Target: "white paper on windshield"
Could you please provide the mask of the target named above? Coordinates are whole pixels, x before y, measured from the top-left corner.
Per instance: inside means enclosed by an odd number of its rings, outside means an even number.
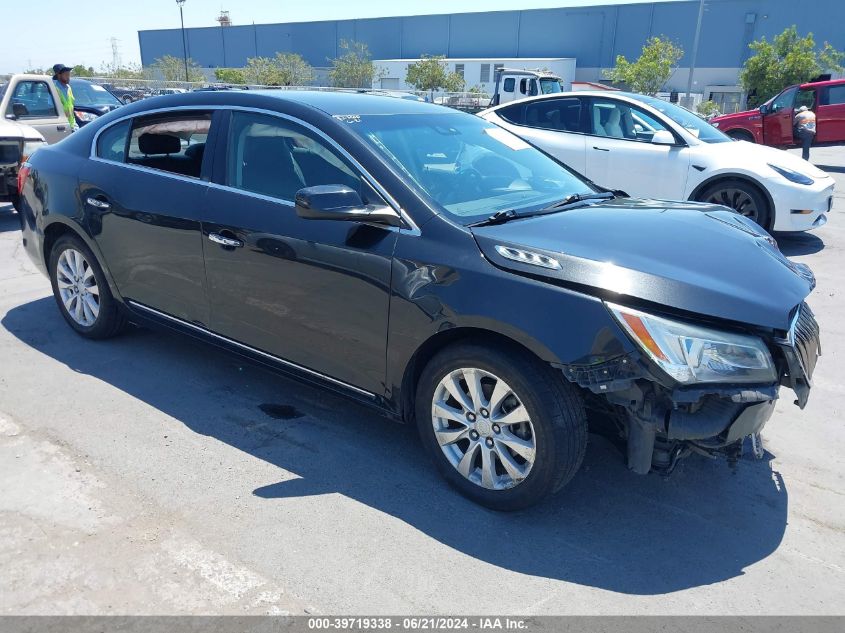
[[[529,148],[531,146],[518,137],[507,131],[501,128],[485,128],[484,131],[493,138],[497,140],[513,150],[521,150]]]
[[[95,84],[90,84],[90,87],[95,91],[99,91],[106,92],[106,89],[99,85]]]

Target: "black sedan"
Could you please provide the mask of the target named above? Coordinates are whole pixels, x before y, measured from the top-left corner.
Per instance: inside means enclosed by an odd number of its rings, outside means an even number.
[[[690,451],[737,459],[745,437],[758,433],[770,416],[781,385],[792,389],[804,406],[819,347],[819,331],[805,299],[815,284],[810,270],[787,260],[764,230],[721,206],[634,200],[601,189],[507,131],[476,117],[431,104],[367,95],[318,92],[194,92],[134,104],[103,116],[60,144],[36,151],[22,174],[23,241],[31,258],[50,277],[58,308],[72,329],[94,340],[115,335],[129,322],[168,327],[209,341],[307,381],[344,393],[418,427],[423,444],[444,476],[463,494],[498,510],[526,507],[561,487],[575,475],[585,454],[589,421],[626,442],[628,466],[636,472],[669,472]]]
[[[70,82],[74,97],[74,113],[77,125],[81,127],[97,119],[98,117],[122,106],[122,102],[104,87],[84,79],[72,78]]]

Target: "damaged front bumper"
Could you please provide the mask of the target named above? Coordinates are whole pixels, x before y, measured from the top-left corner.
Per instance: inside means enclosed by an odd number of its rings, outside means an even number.
[[[770,350],[778,368],[779,383],[756,386],[717,385],[682,386],[668,382],[636,353],[608,360],[598,365],[560,367],[567,379],[590,391],[593,403],[604,416],[611,412],[618,438],[625,440],[628,465],[634,472],[644,474],[653,471],[669,474],[681,458],[693,452],[725,456],[733,462],[741,455],[743,438],[759,434],[772,414],[782,385],[792,389],[796,396],[795,404],[803,408],[808,401],[812,376],[820,350],[819,329],[812,312],[806,304],[801,304],[796,310],[789,330],[779,337],[776,332],[768,339]]]

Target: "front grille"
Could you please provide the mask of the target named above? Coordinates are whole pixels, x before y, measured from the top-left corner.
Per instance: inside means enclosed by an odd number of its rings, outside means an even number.
[[[820,351],[820,330],[812,311],[806,303],[802,303],[799,307],[799,312],[792,329],[792,342],[799,359],[802,368],[808,379],[812,377]]]

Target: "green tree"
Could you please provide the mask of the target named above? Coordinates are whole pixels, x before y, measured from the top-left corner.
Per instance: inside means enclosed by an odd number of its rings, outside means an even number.
[[[72,75],[79,77],[91,77],[95,76],[95,72],[93,67],[87,67],[82,64],[76,64],[72,69]]]
[[[231,68],[217,68],[215,71],[215,78],[219,81],[228,84],[245,84],[246,80],[243,72],[241,69]]]
[[[446,92],[463,92],[466,86],[466,82],[463,76],[459,73],[453,71],[453,72],[447,74],[443,86]]]
[[[764,37],[751,43],[749,47],[754,53],[746,62],[740,74],[740,80],[744,88],[749,92],[748,103],[750,107],[754,107],[766,101],[787,86],[806,82],[826,71],[841,72],[845,53],[837,50],[826,41],[819,50],[811,32],[804,37],[800,37],[794,24],[778,35],[770,42]]]
[[[653,95],[660,91],[673,73],[678,62],[683,55],[683,49],[665,36],[650,37],[643,47],[641,56],[635,61],[629,61],[622,55],[617,55],[615,68],[605,72],[605,77],[617,83],[626,85],[630,91],[639,93]]]
[[[136,64],[130,64],[126,66],[116,66],[104,63],[98,71],[96,72],[97,76],[110,78],[127,79],[151,79],[153,72],[152,68],[145,69]],[[184,78],[184,69],[182,75]]]
[[[167,55],[156,59],[151,68],[157,74],[167,81],[185,81],[185,62],[183,58]],[[187,59],[188,72],[188,76],[187,80],[193,82],[200,82],[205,81],[205,77],[202,72],[200,66],[190,58]]]
[[[706,117],[715,116],[720,113],[719,108],[717,104],[711,100],[704,101],[699,103],[696,109],[699,114]]]
[[[423,55],[420,60],[409,65],[407,70],[405,82],[420,91],[429,91],[432,99],[434,91],[438,90],[445,85],[447,78],[447,66],[444,60],[446,56],[431,56]]]
[[[291,86],[301,86],[310,85],[313,80],[313,68],[301,55],[293,53],[277,53],[274,60],[279,69],[282,85]]]
[[[332,68],[328,73],[333,86],[344,88],[372,88],[374,82],[380,75],[372,61],[370,53],[366,44],[353,41],[341,40],[340,49],[345,52],[335,59],[330,59]]]
[[[280,86],[284,84],[282,74],[280,69],[273,58],[265,57],[256,57],[247,59],[247,64],[242,72],[247,84],[251,84],[271,86]]]

